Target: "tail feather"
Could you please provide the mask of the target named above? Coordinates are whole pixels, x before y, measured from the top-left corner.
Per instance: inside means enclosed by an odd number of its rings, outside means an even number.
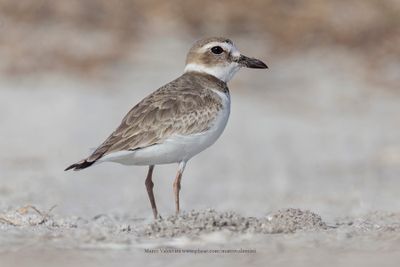
[[[74,169],[72,170],[76,171],[87,168],[88,167],[95,163],[95,161],[89,161],[85,159],[86,160],[83,160],[79,162],[73,164],[66,168],[64,171],[69,171],[67,170]]]

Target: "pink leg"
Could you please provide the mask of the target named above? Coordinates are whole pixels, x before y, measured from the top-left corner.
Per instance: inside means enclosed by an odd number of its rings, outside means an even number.
[[[178,215],[180,210],[179,199],[179,194],[181,187],[181,180],[182,176],[186,163],[187,162],[181,162],[179,165],[178,171],[175,179],[173,185],[174,195],[175,197],[175,201],[176,215]]]

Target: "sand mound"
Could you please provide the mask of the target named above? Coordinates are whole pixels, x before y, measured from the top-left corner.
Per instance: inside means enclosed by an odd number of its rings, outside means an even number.
[[[43,227],[51,231],[52,228],[63,229],[76,229],[77,231],[85,229],[107,229],[115,234],[123,232],[128,232],[142,238],[157,238],[187,236],[192,237],[208,233],[226,230],[232,233],[242,234],[247,233],[271,234],[280,233],[291,233],[301,230],[313,230],[326,229],[327,227],[319,215],[309,211],[303,211],[299,209],[289,209],[281,210],[272,213],[267,216],[259,218],[253,217],[245,217],[231,211],[225,212],[218,212],[212,209],[184,212],[178,216],[171,216],[148,223],[143,219],[133,219],[125,216],[99,215],[91,219],[85,219],[77,217],[71,218],[62,218],[56,215],[52,214],[52,209],[46,211],[42,211],[33,206],[29,205],[17,210],[10,210],[1,215],[0,225],[4,230],[12,228],[38,228]]]
[[[284,233],[291,233],[300,230],[310,230],[327,229],[326,225],[322,220],[320,216],[309,211],[303,211],[299,209],[290,209],[280,210],[262,218],[250,217],[245,217],[233,212],[220,212],[210,209],[211,210],[193,211],[177,216],[171,216],[165,219],[160,219],[149,224],[138,231],[139,236],[157,237],[174,237],[186,235],[193,236],[217,231],[226,230],[236,233],[261,233],[265,234]]]

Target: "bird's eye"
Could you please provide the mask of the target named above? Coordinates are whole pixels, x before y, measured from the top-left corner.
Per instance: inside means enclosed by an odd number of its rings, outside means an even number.
[[[215,46],[211,48],[212,53],[217,54],[221,54],[223,51],[223,49],[219,46]]]

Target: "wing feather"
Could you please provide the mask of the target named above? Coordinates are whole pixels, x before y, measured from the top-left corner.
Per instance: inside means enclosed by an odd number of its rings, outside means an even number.
[[[123,119],[120,125],[85,161],[92,162],[112,152],[127,150],[133,150],[153,145],[162,142],[173,135],[188,135],[205,131],[210,127],[210,123],[215,119],[222,106],[218,95],[211,90],[202,88],[202,84],[194,84],[186,79],[178,79],[159,89],[144,99],[131,109]],[[192,90],[194,86],[199,86],[199,90]]]

